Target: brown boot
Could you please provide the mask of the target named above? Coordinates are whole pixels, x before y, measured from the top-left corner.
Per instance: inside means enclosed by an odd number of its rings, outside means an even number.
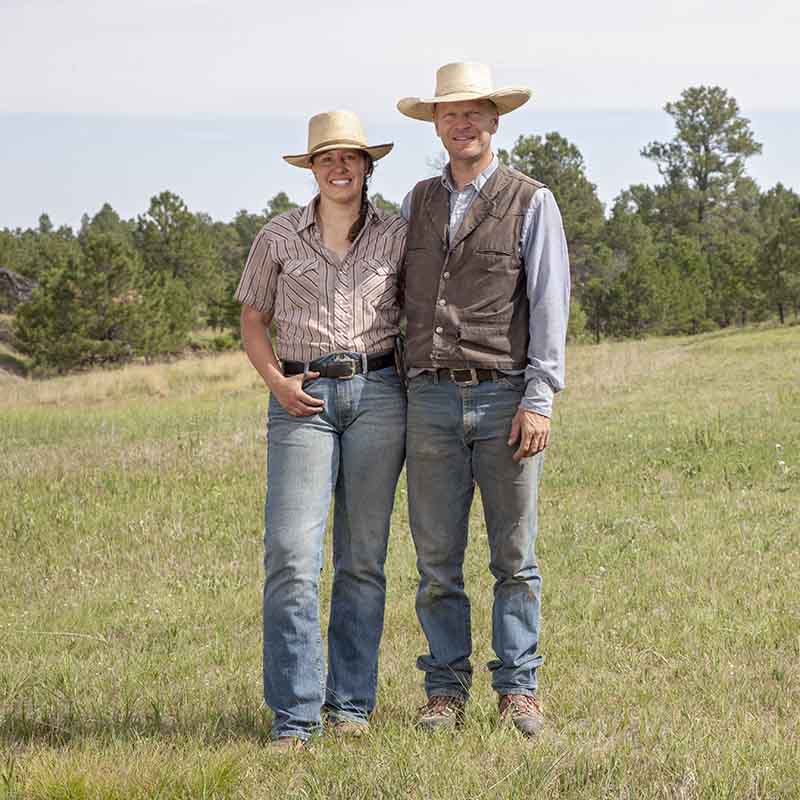
[[[499,696],[499,713],[501,722],[513,724],[515,728],[528,737],[534,737],[540,734],[545,724],[545,720],[541,706],[538,700],[535,696],[519,694],[507,694]]]
[[[342,738],[358,738],[366,735],[369,731],[369,724],[367,721],[359,722],[349,719],[333,718],[329,718],[327,725],[328,729],[334,736]]]
[[[291,736],[284,736],[276,739],[272,739],[267,746],[268,751],[276,754],[287,753],[304,750],[306,745],[302,738]]]
[[[418,710],[416,722],[416,726],[431,731],[443,729],[453,729],[461,727],[464,721],[465,705],[463,698],[455,696],[437,695],[429,698],[426,704]]]

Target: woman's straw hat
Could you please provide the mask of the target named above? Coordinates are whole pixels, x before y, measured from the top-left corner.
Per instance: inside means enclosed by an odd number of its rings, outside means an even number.
[[[283,155],[284,160],[297,167],[310,168],[312,157],[320,153],[334,149],[355,149],[367,152],[374,162],[387,155],[393,147],[393,143],[374,145],[368,145],[362,125],[356,114],[350,111],[343,110],[319,113],[309,120],[308,131],[308,152],[296,155]]]
[[[434,105],[441,103],[483,99],[492,100],[501,115],[514,110],[523,105],[531,97],[531,92],[528,88],[517,87],[493,88],[490,68],[485,64],[469,62],[458,62],[443,66],[437,70],[435,96],[428,99],[413,97],[402,98],[397,104],[398,110],[403,114],[417,120],[432,121]]]

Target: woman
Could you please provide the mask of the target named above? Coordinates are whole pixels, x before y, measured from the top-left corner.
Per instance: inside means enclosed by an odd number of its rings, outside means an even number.
[[[335,733],[361,735],[375,704],[379,643],[382,631],[385,599],[384,564],[395,489],[404,458],[405,393],[394,364],[393,347],[399,320],[397,283],[406,237],[405,221],[375,209],[368,200],[367,183],[375,161],[387,155],[393,144],[368,145],[359,118],[351,112],[339,111],[315,115],[309,122],[308,153],[283,158],[294,166],[312,169],[320,192],[307,206],[275,217],[261,230],[251,249],[236,295],[242,305],[242,333],[247,355],[269,388],[267,495],[265,514],[264,654],[264,699],[273,712],[272,747],[282,750],[298,747],[321,728],[321,712]],[[318,589],[325,529],[332,495],[334,499],[333,552],[334,569],[328,637],[328,673],[323,694],[324,660],[320,631]],[[268,332],[273,320],[277,331],[275,351]]]

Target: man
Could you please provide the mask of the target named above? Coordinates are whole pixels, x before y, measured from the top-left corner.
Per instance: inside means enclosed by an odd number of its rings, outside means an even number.
[[[428,701],[419,712],[418,724],[428,730],[460,726],[472,682],[470,608],[464,588],[463,565],[475,482],[481,490],[490,550],[490,568],[494,577],[492,685],[498,695],[500,718],[530,737],[539,734],[544,722],[537,691],[540,576],[535,555],[538,482],[549,437],[553,395],[564,387],[564,353],[569,301],[569,265],[561,217],[552,193],[543,185],[498,163],[491,144],[501,116],[528,101],[531,91],[520,88],[494,89],[487,65],[456,62],[438,69],[435,97],[400,99],[397,109],[410,118],[432,121],[450,159],[441,176],[418,183],[404,200],[402,214],[409,221],[405,292],[408,376],[407,465],[410,520],[421,577],[415,607],[431,651],[416,662],[424,674]]]

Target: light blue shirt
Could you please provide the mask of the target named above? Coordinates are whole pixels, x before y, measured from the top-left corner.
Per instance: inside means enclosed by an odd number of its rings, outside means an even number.
[[[570,280],[568,253],[561,215],[553,194],[545,187],[535,193],[523,221],[518,248],[524,263],[529,310],[529,329],[528,364],[525,370],[526,390],[520,407],[551,417],[554,394],[565,387],[565,344],[569,310]],[[443,170],[442,183],[449,192],[449,238],[453,239],[467,211],[485,184],[499,166],[495,155],[490,165],[460,192],[453,183],[448,164]],[[411,208],[411,192],[403,200],[401,214],[408,222]],[[410,375],[419,374],[420,370],[410,370]]]

